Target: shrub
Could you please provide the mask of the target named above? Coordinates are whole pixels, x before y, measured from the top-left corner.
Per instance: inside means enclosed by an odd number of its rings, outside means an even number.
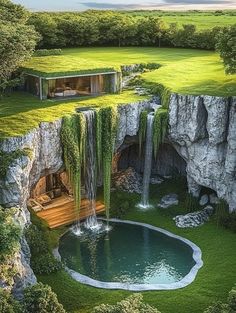
[[[62,50],[60,49],[40,49],[35,51],[35,56],[45,56],[60,55],[62,54]]]
[[[130,312],[141,313],[159,313],[159,311],[155,308],[154,308],[147,304],[143,303],[143,296],[140,294],[134,294],[129,297],[124,300],[123,300],[115,305],[107,305],[103,304],[94,308],[93,313],[126,313]]]
[[[3,313],[22,313],[22,308],[19,302],[13,299],[13,298],[9,292],[5,291],[0,288],[0,312]]]
[[[48,285],[44,285],[41,283],[36,284],[36,285],[28,287],[24,290],[24,313],[30,313],[34,312],[41,313],[66,313],[66,312],[61,304],[59,303],[56,295]]]
[[[229,293],[228,299],[228,303],[230,311],[231,312],[236,312],[236,290],[234,287]]]
[[[62,269],[62,263],[54,258],[54,257],[51,251],[46,238],[45,233],[34,225],[30,225],[26,231],[26,238],[30,248],[31,254],[31,266],[33,270],[36,274],[47,274],[58,271],[58,270]]]
[[[212,305],[205,310],[204,313],[235,313],[236,311],[236,290],[234,287],[229,293],[228,300],[227,298],[227,303],[224,303],[218,302]]]

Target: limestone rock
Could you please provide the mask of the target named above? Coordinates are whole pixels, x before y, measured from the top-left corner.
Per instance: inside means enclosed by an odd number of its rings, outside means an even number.
[[[203,210],[191,213],[189,213],[185,215],[179,215],[174,218],[174,220],[176,224],[177,227],[182,228],[190,228],[200,226],[202,225],[209,220],[209,217],[213,214],[214,210],[212,206],[208,206],[203,209]]]
[[[219,198],[226,200],[229,205],[230,211],[236,210],[236,178],[235,174],[236,170],[236,97],[228,98],[209,96],[189,96],[172,94],[170,99],[169,112],[169,122],[168,137],[179,154],[186,162],[187,166],[186,170],[189,190],[194,196],[198,197],[202,186],[207,187],[215,191]]]
[[[158,207],[163,208],[167,208],[174,205],[178,205],[179,201],[178,200],[178,195],[176,194],[168,194],[163,197],[158,205]]]
[[[209,197],[210,199],[210,204],[218,204],[219,203],[219,199],[213,192],[212,195],[211,193]]]
[[[131,168],[131,167],[127,169],[113,174],[112,179],[112,185],[115,189],[127,192],[133,193],[137,193],[141,194],[142,192],[142,176],[136,172],[133,168]]]
[[[206,194],[204,195],[202,195],[200,199],[199,204],[202,206],[204,206],[208,203],[209,199],[208,195]]]

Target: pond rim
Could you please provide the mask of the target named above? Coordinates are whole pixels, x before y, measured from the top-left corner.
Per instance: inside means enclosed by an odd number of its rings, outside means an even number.
[[[120,223],[135,225],[145,227],[152,230],[162,233],[169,237],[179,240],[187,245],[191,248],[193,252],[192,257],[196,264],[192,267],[189,273],[178,282],[167,284],[135,284],[116,282],[106,282],[100,281],[93,279],[88,276],[79,273],[67,267],[65,269],[73,279],[83,284],[98,288],[108,289],[136,291],[140,291],[169,290],[173,290],[183,288],[192,283],[195,279],[199,269],[203,266],[202,255],[201,249],[195,244],[191,241],[183,237],[174,234],[166,230],[149,224],[127,220],[122,220],[114,218],[108,220],[109,222]],[[53,252],[54,256],[59,260],[62,260],[59,252],[59,245]],[[100,218],[99,220],[106,221],[108,219]]]

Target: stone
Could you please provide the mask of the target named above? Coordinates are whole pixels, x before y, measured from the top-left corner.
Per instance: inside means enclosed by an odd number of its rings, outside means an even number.
[[[178,205],[179,201],[178,200],[178,195],[176,194],[168,194],[163,197],[158,205],[158,207],[165,208],[167,208],[174,205]]]
[[[236,97],[195,96],[171,94],[169,106],[169,119],[168,138],[181,157],[185,160],[187,165],[186,169],[189,190],[194,196],[198,196],[202,185],[203,186],[211,189],[216,193],[218,197],[224,199],[229,205],[230,212],[236,210],[236,178],[235,174],[236,168]]]
[[[208,203],[209,199],[208,195],[206,194],[204,195],[202,195],[200,199],[199,204],[202,206],[204,206]]]
[[[214,212],[214,208],[212,206],[208,205],[203,210],[191,213],[189,213],[185,215],[179,215],[172,219],[175,221],[177,227],[182,228],[191,228],[203,225],[204,223],[208,221],[210,217],[213,213]]]
[[[210,199],[210,204],[218,204],[219,203],[219,199],[213,192],[212,195],[211,193],[209,197]]]
[[[131,193],[136,193],[141,194],[142,192],[142,176],[136,172],[133,168],[129,167],[128,169],[124,170],[123,170],[112,175],[112,187],[115,189]]]
[[[156,177],[151,177],[150,180],[150,184],[154,184],[155,185],[156,184],[160,184],[164,182],[164,179],[158,176],[154,176]]]

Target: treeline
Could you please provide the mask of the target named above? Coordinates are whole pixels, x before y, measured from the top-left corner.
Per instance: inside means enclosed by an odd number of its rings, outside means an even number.
[[[148,46],[171,47],[193,48],[214,50],[218,35],[222,28],[218,27],[206,30],[197,30],[196,26],[191,24],[185,24],[180,30],[175,23],[167,25],[158,17],[152,16],[139,18],[117,12],[109,11],[94,11],[90,10],[83,13],[35,13],[31,15],[28,23],[34,26],[37,32],[42,36],[38,44],[38,48],[56,48],[86,46]]]

